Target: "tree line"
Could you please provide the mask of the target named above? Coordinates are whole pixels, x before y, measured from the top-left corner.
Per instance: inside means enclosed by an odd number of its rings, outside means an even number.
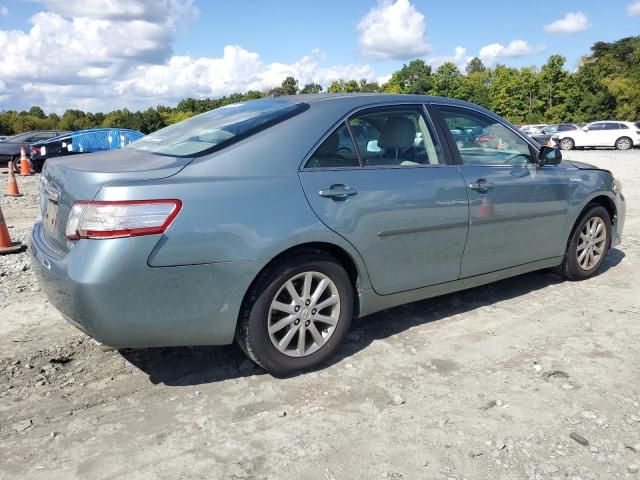
[[[463,73],[450,61],[434,69],[422,59],[415,59],[393,73],[388,82],[381,85],[365,80],[337,80],[327,87],[326,93],[365,93],[426,94],[449,97],[469,101],[485,107],[515,123],[529,123],[589,122],[596,120],[611,119],[640,121],[640,36],[624,38],[614,42],[596,42],[591,49],[591,54],[582,58],[579,67],[573,72],[565,70],[566,60],[562,55],[551,55],[541,68],[533,67],[514,68],[499,64],[492,68],[485,66],[479,57],[469,60]],[[197,114],[232,103],[271,96],[324,93],[325,89],[317,82],[301,85],[294,77],[287,77],[280,86],[264,92],[252,91],[215,98],[185,98],[174,107],[162,105],[142,111],[117,110],[107,113],[95,113],[69,109],[61,116],[55,113],[45,114],[41,107],[33,106],[27,111],[0,111],[0,133],[14,134],[26,131],[48,129],[75,130],[98,127],[114,127],[129,128],[149,133]]]

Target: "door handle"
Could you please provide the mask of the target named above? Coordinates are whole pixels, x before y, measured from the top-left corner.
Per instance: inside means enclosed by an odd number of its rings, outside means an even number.
[[[495,183],[488,182],[484,179],[478,179],[477,182],[469,184],[468,188],[472,190],[475,190],[481,192],[485,192],[495,187]]]
[[[338,199],[345,199],[358,193],[356,189],[350,188],[348,186],[341,184],[335,184],[327,189],[323,189],[318,192],[320,196],[327,198]]]

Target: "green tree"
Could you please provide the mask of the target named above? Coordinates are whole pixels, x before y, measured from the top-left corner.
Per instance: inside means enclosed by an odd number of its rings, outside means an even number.
[[[433,76],[433,81],[432,94],[434,95],[453,98],[457,98],[458,91],[463,82],[463,77],[456,65],[450,62],[446,62],[438,68]]]
[[[420,94],[427,94],[431,91],[433,83],[432,78],[432,71],[431,66],[427,65],[422,59],[416,59],[404,65],[400,70],[393,72],[390,81],[382,86],[382,91],[389,93]]]
[[[321,93],[323,89],[321,85],[316,83],[307,83],[300,91],[301,94],[316,94]]]
[[[487,69],[479,57],[475,57],[468,61],[466,66],[465,71],[467,75],[475,73],[483,73],[487,71]]]

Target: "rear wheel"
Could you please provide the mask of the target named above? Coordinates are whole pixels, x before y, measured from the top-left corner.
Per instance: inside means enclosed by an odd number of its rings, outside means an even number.
[[[626,137],[621,137],[616,141],[615,145],[616,149],[621,150],[627,150],[631,148],[632,148],[633,144],[630,138]]]
[[[240,316],[236,339],[240,346],[251,359],[273,374],[284,374],[318,365],[333,355],[349,329],[353,310],[353,289],[347,272],[334,258],[321,252],[310,251],[296,254],[262,273],[249,292]]]
[[[579,221],[570,238],[562,263],[556,268],[556,272],[570,280],[581,280],[593,276],[600,268],[610,248],[611,236],[611,221],[608,211],[600,205],[592,205],[584,214]]]
[[[575,145],[574,141],[570,138],[564,138],[560,140],[559,144],[561,149],[564,150],[572,150],[575,146]]]

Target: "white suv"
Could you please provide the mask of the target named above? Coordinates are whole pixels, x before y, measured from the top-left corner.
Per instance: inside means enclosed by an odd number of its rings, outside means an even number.
[[[611,121],[592,122],[580,130],[564,132],[559,132],[551,137],[563,150],[570,150],[576,147],[614,147],[620,150],[627,150],[636,146],[640,146],[640,128],[635,124],[631,122]]]

